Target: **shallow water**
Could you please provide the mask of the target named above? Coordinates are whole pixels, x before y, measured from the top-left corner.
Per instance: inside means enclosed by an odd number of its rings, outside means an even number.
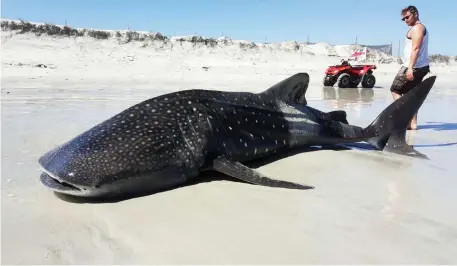
[[[409,143],[431,160],[422,160],[386,153],[355,148],[345,151],[310,151],[283,159],[261,167],[260,171],[272,177],[317,186],[313,191],[297,191],[260,187],[226,180],[201,183],[156,194],[115,203],[79,204],[62,200],[40,184],[37,160],[43,153],[143,99],[166,93],[159,90],[107,89],[56,90],[27,88],[2,90],[2,264],[28,263],[39,264],[88,263],[277,263],[457,263],[457,207],[455,189],[457,185],[457,165],[455,161],[457,153],[457,87],[451,88],[437,83],[419,112],[419,130],[407,134]],[[392,100],[384,83],[374,90],[326,88],[312,84],[307,92],[309,104],[322,110],[345,109],[350,123],[364,126],[371,122]]]

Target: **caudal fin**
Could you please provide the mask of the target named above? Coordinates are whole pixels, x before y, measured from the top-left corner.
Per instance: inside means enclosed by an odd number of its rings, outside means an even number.
[[[412,118],[416,114],[428,95],[436,80],[436,76],[430,76],[406,94],[395,101],[382,111],[374,121],[369,126],[364,129],[365,134],[373,135],[377,136],[366,141],[378,149],[406,155],[423,157],[424,156],[407,144],[405,138],[406,132]]]

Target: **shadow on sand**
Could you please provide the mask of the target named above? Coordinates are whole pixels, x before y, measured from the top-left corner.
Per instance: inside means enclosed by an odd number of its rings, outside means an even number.
[[[427,147],[444,147],[457,145],[457,142],[453,142],[449,143],[435,144],[426,144],[418,145],[414,145],[414,147],[418,147],[422,148]]]
[[[424,130],[429,129],[437,131],[457,130],[457,123],[452,123],[432,122],[426,122],[426,124],[424,125],[418,125],[418,130]],[[416,147],[422,148],[437,147],[444,147],[457,145],[457,142],[449,142],[449,143],[429,144],[413,145]]]
[[[418,130],[429,129],[433,129],[437,131],[438,131],[457,130],[457,123],[451,123],[433,122],[426,122],[426,124],[424,125],[418,125]]]
[[[167,188],[160,190],[122,196],[106,198],[88,198],[69,195],[54,192],[56,197],[67,202],[80,204],[89,203],[113,203],[136,198],[169,191],[180,188],[208,182],[219,181],[230,181],[244,183],[247,185],[254,185],[221,173],[216,171],[210,170],[211,171],[206,171],[201,174],[195,179],[183,185]],[[349,148],[336,145],[334,146],[301,148],[289,149],[285,149],[282,151],[258,160],[254,160],[244,165],[255,169],[279,160],[305,152],[311,152],[323,150],[331,150],[335,151],[342,150],[351,150]]]

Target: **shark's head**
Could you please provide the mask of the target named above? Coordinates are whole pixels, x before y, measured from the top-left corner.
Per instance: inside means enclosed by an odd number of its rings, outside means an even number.
[[[131,193],[140,193],[145,190],[163,187],[181,182],[185,177],[178,172],[186,162],[185,143],[181,141],[175,120],[170,119],[170,114],[160,115],[161,108],[151,109],[151,105],[143,104],[131,108],[96,126],[58,147],[44,154],[38,161],[43,171],[40,178],[42,183],[50,189],[61,193],[85,197],[125,195]]]
[[[177,181],[175,176],[166,174],[175,169],[180,169],[182,159],[177,153],[171,154],[175,148],[161,140],[155,141],[150,137],[138,138],[140,142],[136,142],[134,137],[123,135],[127,140],[117,142],[106,139],[94,140],[84,140],[85,136],[81,136],[57,148],[48,152],[38,159],[43,171],[40,178],[42,183],[48,188],[60,193],[86,197],[102,197],[126,195],[134,193],[140,193],[151,189],[163,187]]]

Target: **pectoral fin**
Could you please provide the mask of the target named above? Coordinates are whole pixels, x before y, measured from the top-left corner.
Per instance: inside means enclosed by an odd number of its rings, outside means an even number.
[[[246,182],[258,185],[264,186],[284,188],[295,189],[310,189],[315,188],[312,186],[303,185],[290,182],[272,179],[263,176],[256,171],[244,165],[237,161],[232,161],[225,157],[219,157],[213,161],[213,169],[220,172]]]

